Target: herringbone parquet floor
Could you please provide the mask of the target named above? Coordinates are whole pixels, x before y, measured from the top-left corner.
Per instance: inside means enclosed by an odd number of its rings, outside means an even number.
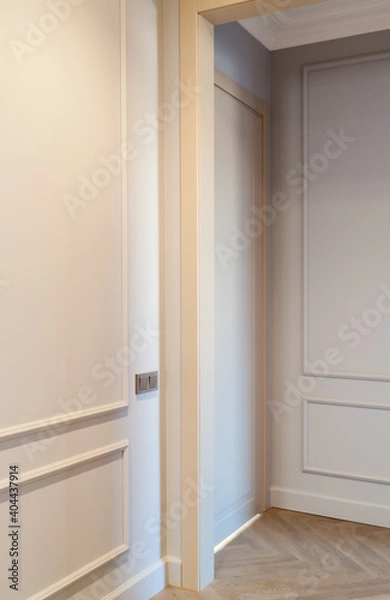
[[[353,600],[390,600],[390,530],[276,509],[270,509],[252,527],[242,534],[216,556],[216,578],[212,585],[200,593],[171,589],[167,589],[153,600]]]

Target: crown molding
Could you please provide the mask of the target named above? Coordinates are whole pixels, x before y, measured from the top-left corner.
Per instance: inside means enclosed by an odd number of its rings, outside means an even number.
[[[390,0],[327,0],[326,2],[282,12],[257,17],[240,21],[241,25],[254,37],[271,51],[335,39],[390,29]]]

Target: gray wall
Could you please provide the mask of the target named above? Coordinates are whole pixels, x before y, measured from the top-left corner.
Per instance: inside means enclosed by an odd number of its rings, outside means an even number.
[[[215,67],[229,77],[261,99],[270,102],[271,93],[271,53],[259,42],[237,23],[230,23],[215,27]]]
[[[272,227],[272,372],[272,399],[268,403],[272,416],[272,469],[271,504],[279,507],[388,526],[390,522],[390,487],[376,483],[383,474],[381,430],[390,429],[389,380],[379,381],[381,369],[388,375],[388,363],[379,365],[389,325],[384,317],[374,333],[369,327],[357,347],[348,346],[350,320],[376,308],[382,284],[389,285],[388,262],[390,243],[385,231],[390,217],[389,194],[390,182],[386,159],[389,154],[390,79],[388,59],[311,70],[308,85],[306,130],[304,126],[302,71],[304,65],[361,56],[390,51],[390,31],[376,33],[278,51],[272,54],[272,193],[285,193],[290,206],[278,215]],[[318,373],[328,371],[329,377],[303,378],[303,344],[305,339],[309,366],[321,356],[322,364]],[[307,183],[306,239],[304,260],[304,216],[303,179],[297,176],[306,161],[311,178]],[[332,141],[332,156],[326,156],[332,131],[339,135],[342,130],[352,140],[339,151]],[[323,366],[326,347],[337,349],[337,363]],[[320,157],[330,158],[324,169],[315,171],[313,166]],[[306,132],[307,160],[303,156],[304,130]],[[372,404],[386,407],[376,415]],[[305,406],[307,411],[304,425],[301,413]],[[349,401],[349,408],[343,408],[342,401]],[[304,306],[304,288],[309,302]]]

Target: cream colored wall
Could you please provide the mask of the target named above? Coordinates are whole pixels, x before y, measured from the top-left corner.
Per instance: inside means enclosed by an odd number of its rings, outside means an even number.
[[[21,540],[21,597],[43,600],[54,594],[58,600],[95,600],[116,597],[147,600],[165,585],[165,564],[162,554],[160,532],[160,404],[157,392],[138,402],[134,394],[134,373],[159,369],[159,242],[160,152],[160,6],[151,0],[126,0],[126,17],[118,0],[62,0],[47,2],[25,0],[3,3],[0,29],[2,86],[0,108],[2,116],[1,155],[2,199],[0,205],[0,305],[1,352],[0,507],[2,523],[8,523],[7,485],[8,465],[18,462],[23,492],[20,498]],[[9,560],[7,544],[0,544],[1,598],[14,598],[5,578]],[[126,191],[120,167],[128,182]],[[122,94],[127,80],[128,96]]]

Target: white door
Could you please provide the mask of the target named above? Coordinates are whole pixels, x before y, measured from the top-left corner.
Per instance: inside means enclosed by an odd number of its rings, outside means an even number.
[[[263,171],[263,117],[220,87],[215,86],[215,123],[216,145],[215,172],[216,180],[215,203],[216,243],[215,274],[215,455],[215,546],[225,539],[259,512],[261,477],[260,429],[261,421],[261,329],[262,226],[261,218]]]

